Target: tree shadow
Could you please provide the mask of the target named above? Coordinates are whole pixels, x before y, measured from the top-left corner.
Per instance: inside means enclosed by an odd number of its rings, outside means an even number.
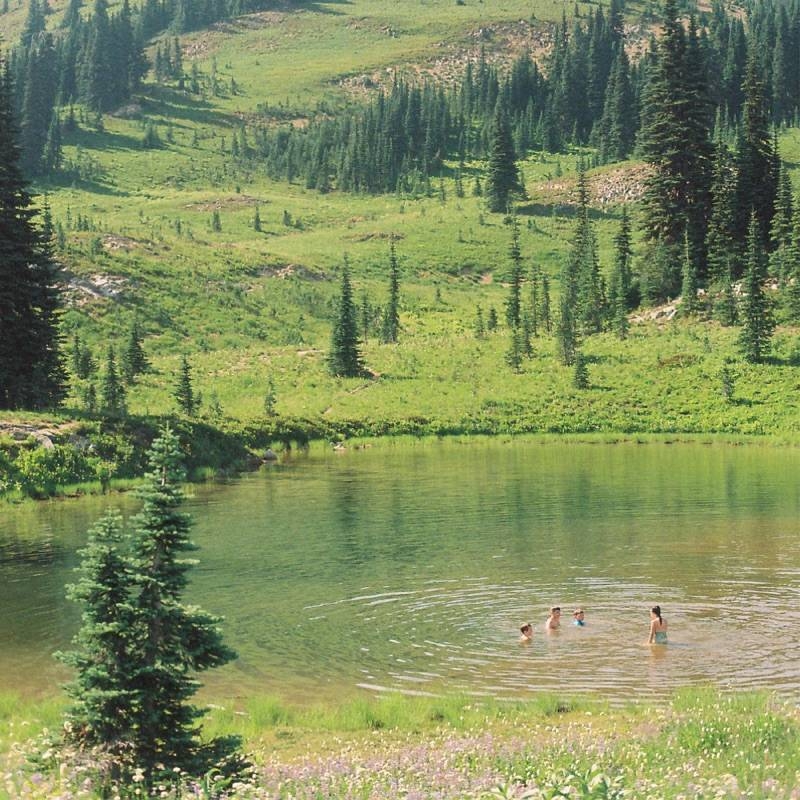
[[[238,119],[233,115],[224,113],[217,110],[205,99],[195,99],[192,95],[170,87],[162,86],[157,86],[152,88],[147,96],[142,98],[141,104],[143,113],[152,115],[159,114],[169,117],[169,122],[178,119],[200,125],[234,125]]]

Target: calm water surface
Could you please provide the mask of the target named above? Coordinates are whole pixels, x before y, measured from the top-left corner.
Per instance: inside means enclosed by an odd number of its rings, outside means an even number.
[[[461,691],[507,697],[543,690],[599,693],[615,701],[637,696],[662,696],[681,684],[711,684],[726,688],[763,687],[800,695],[800,451],[753,446],[545,444],[533,441],[386,445],[366,450],[298,456],[223,486],[193,487],[189,508],[196,521],[194,538],[201,547],[189,598],[226,617],[226,638],[240,653],[239,661],[204,677],[210,692],[227,696],[270,691],[292,700],[325,699],[362,689],[419,692]],[[66,675],[49,654],[66,646],[78,623],[78,610],[63,598],[88,527],[110,503],[128,516],[138,508],[132,496],[49,503],[0,511],[0,691],[53,692]],[[646,648],[649,606],[659,602],[670,625],[670,645]],[[545,636],[542,625],[551,604],[563,606],[566,624],[558,635]],[[517,643],[519,624],[534,622],[534,643],[526,648]],[[587,627],[577,630],[568,623],[573,605],[587,609]]]

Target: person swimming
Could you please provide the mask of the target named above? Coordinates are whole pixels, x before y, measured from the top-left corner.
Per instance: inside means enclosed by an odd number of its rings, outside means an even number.
[[[650,614],[651,620],[648,644],[666,644],[668,640],[667,635],[667,622],[662,618],[660,605],[656,605],[650,609]]]
[[[581,608],[577,608],[573,613],[573,625],[581,627],[585,626],[585,611]]]
[[[520,644],[526,644],[532,641],[533,632],[533,628],[530,623],[526,623],[520,627],[521,634],[519,640]]]
[[[550,614],[546,621],[545,626],[546,632],[552,632],[559,629],[560,625],[561,607],[555,606],[550,608]]]

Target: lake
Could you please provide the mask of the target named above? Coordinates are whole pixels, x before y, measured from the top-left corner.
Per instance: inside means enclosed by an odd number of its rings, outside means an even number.
[[[190,486],[188,509],[195,518],[194,539],[201,547],[188,598],[225,617],[226,640],[241,654],[238,661],[203,677],[210,695],[224,697],[269,692],[295,702],[327,700],[361,691],[460,692],[520,698],[541,690],[599,694],[615,703],[635,697],[662,697],[680,685],[712,685],[727,689],[769,688],[792,694],[800,687],[800,450],[754,445],[553,443],[530,439],[383,444],[360,450],[303,452],[224,484]],[[66,647],[79,622],[79,610],[63,598],[88,528],[107,506],[121,507],[126,517],[138,509],[133,495],[5,506],[0,515],[0,687],[34,695],[55,692],[68,673],[51,659],[52,651]],[[659,602],[670,627],[668,647],[646,647],[650,606]],[[564,608],[562,631],[548,637],[542,628],[550,605]],[[519,624],[533,622],[535,639],[529,647],[518,644]],[[571,610],[579,605],[586,609],[586,628],[571,626]]]

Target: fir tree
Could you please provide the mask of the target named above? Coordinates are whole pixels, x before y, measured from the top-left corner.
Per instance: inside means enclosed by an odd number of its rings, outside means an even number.
[[[589,389],[589,377],[587,360],[582,351],[579,350],[574,353],[573,368],[573,386],[580,390]]]
[[[184,458],[176,435],[166,428],[151,446],[146,486],[137,493],[143,504],[142,512],[132,520],[132,563],[135,587],[134,594],[136,647],[127,667],[128,676],[137,693],[132,722],[133,738],[132,746],[135,763],[144,769],[149,785],[178,768],[196,776],[205,774],[212,762],[234,756],[238,742],[229,738],[204,745],[198,740],[198,722],[205,711],[188,703],[199,687],[193,673],[220,666],[234,659],[237,655],[223,643],[219,627],[221,619],[182,601],[192,563],[186,555],[197,548],[189,539],[190,517],[180,510],[184,497],[179,484],[184,480]]]
[[[482,308],[479,304],[476,309],[474,325],[474,334],[476,339],[484,339],[486,335],[486,328]]]
[[[343,270],[340,295],[336,319],[332,333],[331,347],[328,356],[328,368],[332,375],[347,377],[357,377],[363,375],[364,367],[359,349],[358,330],[355,307],[350,279],[349,265],[345,259]]]
[[[707,249],[709,269],[709,278],[713,281],[723,281],[729,269],[734,268],[738,261],[736,194],[736,172],[732,156],[720,134],[715,147],[715,156],[711,188],[711,212],[707,236]]]
[[[494,306],[490,306],[487,317],[487,329],[489,332],[493,332],[497,330],[498,326],[498,318],[496,310]]]
[[[506,111],[499,102],[490,134],[489,154],[485,184],[485,193],[489,210],[493,212],[507,212],[512,196],[522,191],[516,160],[510,125]]]
[[[545,273],[541,273],[541,296],[540,315],[541,323],[548,334],[552,333],[552,325],[551,308],[549,286],[549,279]]]
[[[194,391],[190,365],[187,357],[184,353],[181,360],[181,364],[177,382],[175,388],[174,397],[181,412],[190,417],[194,416],[197,406],[197,399]]]
[[[400,328],[399,311],[399,267],[393,239],[390,243],[389,264],[389,299],[383,315],[381,330],[381,338],[384,343],[397,343]]]
[[[127,383],[133,383],[138,375],[142,374],[148,371],[150,367],[149,361],[144,351],[142,344],[143,339],[139,323],[135,320],[131,327],[126,346],[122,359],[122,366],[123,374]]]
[[[509,333],[509,346],[504,359],[513,372],[517,373],[521,372],[521,368],[523,355],[523,349],[522,332],[519,326],[513,326]]]
[[[658,244],[650,253],[665,256],[657,262],[648,257],[651,273],[648,280],[649,300],[661,300],[676,294],[680,286],[680,272],[671,265],[681,264],[680,251],[687,230],[693,257],[696,263],[703,263],[709,200],[711,161],[710,129],[711,119],[705,72],[693,21],[687,34],[679,17],[675,0],[665,0],[663,16],[663,35],[659,38],[657,57],[650,73],[644,100],[641,147],[644,156],[654,169],[645,182],[644,207],[644,228],[647,239]],[[652,271],[658,265],[667,271],[659,276]]]
[[[264,414],[269,417],[275,416],[276,412],[276,407],[277,397],[272,376],[268,376],[266,392],[264,398]]]
[[[762,248],[760,228],[757,214],[753,212],[748,230],[746,262],[746,271],[744,281],[744,297],[742,305],[742,329],[739,339],[740,348],[746,360],[752,363],[760,363],[766,358],[774,327],[774,323],[768,299],[765,294],[763,284],[766,277],[766,259]]]
[[[109,345],[107,352],[106,363],[101,390],[102,409],[104,413],[114,416],[124,414],[125,410],[125,390],[117,370],[115,354],[113,346]]]
[[[89,531],[87,546],[80,553],[82,578],[76,583],[67,587],[67,598],[81,604],[83,610],[81,628],[73,640],[74,650],[56,654],[57,658],[75,670],[77,676],[66,688],[73,702],[67,713],[66,739],[80,746],[102,746],[117,759],[126,759],[133,739],[133,709],[137,694],[131,681],[130,666],[137,643],[135,634],[132,598],[133,578],[130,563],[123,550],[122,517],[117,511],[111,511]]]
[[[255,232],[262,232],[262,225],[259,207],[260,206],[256,205],[254,213],[253,224],[253,228]]]
[[[509,250],[509,255],[511,263],[511,273],[509,283],[509,293],[506,303],[506,321],[509,328],[519,328],[521,321],[521,298],[522,276],[522,260],[520,248],[519,226],[516,217],[512,218],[512,235]]]
[[[698,288],[696,267],[692,255],[687,233],[685,239],[682,281],[682,297],[681,310],[683,314],[688,315],[695,314],[698,310],[698,305],[697,294]]]
[[[732,326],[737,323],[738,315],[738,309],[733,287],[732,269],[730,261],[720,281],[720,294],[713,307],[714,314],[721,324],[725,326]]]
[[[55,287],[55,268],[50,243],[36,226],[36,213],[20,169],[21,158],[12,106],[12,86],[7,68],[4,74],[0,74],[0,408],[37,408],[57,406],[64,397],[66,376],[60,353],[59,315],[60,297]]]

